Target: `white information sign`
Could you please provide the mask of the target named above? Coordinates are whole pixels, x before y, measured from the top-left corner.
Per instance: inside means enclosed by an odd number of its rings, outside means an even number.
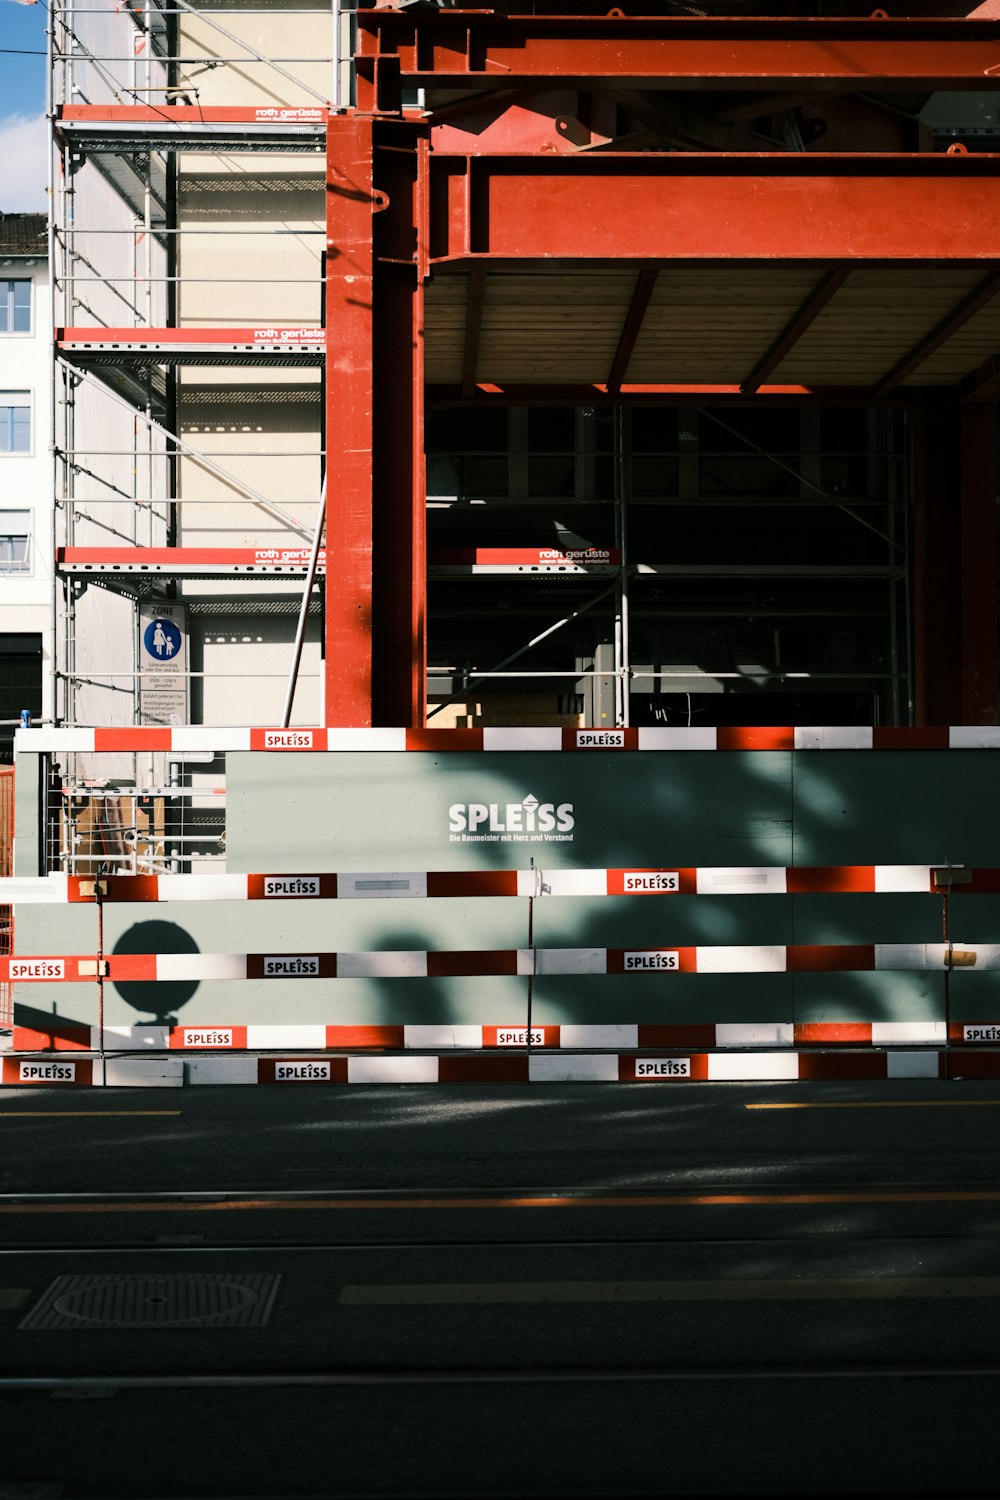
[[[140,720],[141,724],[168,726],[189,722],[188,661],[188,640],[186,606],[174,603],[143,603],[138,609],[138,664],[142,675],[139,680]]]

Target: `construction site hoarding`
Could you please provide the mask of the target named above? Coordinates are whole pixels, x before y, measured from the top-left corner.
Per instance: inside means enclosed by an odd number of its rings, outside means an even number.
[[[586,753],[230,751],[226,758],[225,862],[205,876],[146,877],[102,905],[103,947],[98,948],[98,910],[81,889],[66,904],[18,908],[18,956],[63,967],[19,970],[17,1025],[40,1038],[91,1037],[98,1022],[98,967],[105,962],[104,1027],[121,1047],[262,1048],[386,1045],[387,1028],[399,1030],[399,1045],[480,1046],[489,1028],[511,1046],[529,1024],[564,1046],[616,1027],[627,1046],[643,1027],[700,1027],[747,1045],[845,1028],[890,1042],[931,1043],[956,1024],[988,1031],[1000,1022],[1000,971],[988,946],[999,896],[986,878],[963,883],[962,870],[994,864],[998,842],[995,751],[860,751],[632,752],[597,748]],[[951,937],[943,928],[945,894],[951,897]],[[956,869],[946,891],[937,876]]]

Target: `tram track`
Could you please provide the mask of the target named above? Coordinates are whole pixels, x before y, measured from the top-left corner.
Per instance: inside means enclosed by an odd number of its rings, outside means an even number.
[[[107,1393],[150,1390],[230,1390],[245,1391],[302,1388],[471,1385],[535,1385],[651,1384],[685,1382],[837,1381],[850,1380],[945,1380],[1000,1379],[1000,1362],[953,1365],[900,1363],[832,1365],[789,1364],[778,1366],[634,1366],[493,1368],[486,1367],[357,1369],[239,1374],[232,1373],[206,1374],[171,1373],[138,1375],[110,1370],[94,1376],[42,1375],[0,1377],[0,1392],[74,1390]]]
[[[592,1185],[588,1187],[535,1184],[520,1187],[458,1188],[426,1187],[271,1188],[257,1187],[216,1190],[102,1191],[81,1191],[0,1193],[0,1213],[20,1206],[107,1205],[123,1209],[168,1208],[267,1208],[294,1209],[299,1205],[332,1208],[343,1205],[377,1209],[389,1204],[403,1208],[478,1208],[531,1208],[557,1203],[575,1208],[603,1208],[610,1202],[613,1206],[647,1208],[720,1200],[789,1202],[819,1195],[833,1201],[883,1203],[886,1198],[920,1194],[921,1199],[1000,1201],[1000,1177],[986,1182],[954,1179],[941,1186],[924,1178],[913,1181],[855,1182],[724,1181],[675,1184]]]
[[[0,1261],[24,1256],[47,1257],[117,1255],[172,1256],[272,1254],[352,1254],[362,1252],[393,1252],[473,1250],[586,1250],[670,1247],[766,1247],[788,1245],[790,1235],[766,1236],[642,1236],[565,1239],[499,1239],[479,1238],[368,1240],[333,1242],[314,1241],[300,1242],[271,1239],[246,1242],[201,1240],[184,1244],[159,1243],[155,1240],[135,1241],[65,1242],[58,1245],[30,1242],[0,1247]],[[994,1245],[1000,1242],[1000,1234],[836,1235],[839,1247],[928,1245],[958,1243],[965,1245]]]

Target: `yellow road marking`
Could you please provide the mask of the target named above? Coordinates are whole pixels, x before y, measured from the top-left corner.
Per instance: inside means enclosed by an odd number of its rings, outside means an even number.
[[[521,1282],[432,1284],[345,1285],[340,1292],[340,1304],[356,1306],[389,1306],[622,1303],[847,1300],[990,1298],[1000,1296],[1000,1277],[986,1276],[928,1278],[871,1276],[846,1278],[697,1280],[580,1282]]]
[[[8,1117],[31,1118],[37,1117],[54,1118],[79,1118],[125,1116],[179,1116],[182,1110],[46,1110],[30,1109],[28,1110],[0,1110],[0,1118]]]
[[[894,1100],[888,1101],[809,1102],[770,1102],[746,1103],[743,1108],[750,1110],[842,1109],[874,1109],[948,1107],[1000,1107],[1000,1100],[920,1100],[904,1101]]]

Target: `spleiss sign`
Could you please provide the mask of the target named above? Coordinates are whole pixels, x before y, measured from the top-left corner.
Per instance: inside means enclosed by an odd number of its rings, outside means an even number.
[[[455,803],[449,809],[450,842],[552,843],[572,841],[575,822],[574,805],[569,803],[540,802],[532,793],[517,803]]]

